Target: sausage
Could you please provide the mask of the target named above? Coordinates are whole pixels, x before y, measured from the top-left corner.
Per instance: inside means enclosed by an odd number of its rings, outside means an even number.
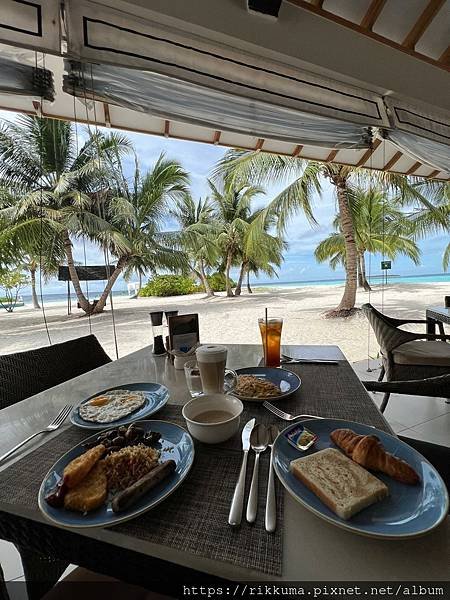
[[[169,460],[160,464],[136,482],[124,490],[115,495],[112,500],[111,505],[113,512],[117,513],[126,510],[150,490],[175,471],[176,465],[175,460]]]

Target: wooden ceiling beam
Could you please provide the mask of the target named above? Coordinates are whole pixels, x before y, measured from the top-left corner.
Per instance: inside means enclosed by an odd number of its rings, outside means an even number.
[[[213,143],[214,145],[218,145],[218,144],[220,140],[221,134],[222,132],[218,130],[216,130],[214,134]]]
[[[438,60],[441,63],[448,66],[450,62],[450,46],[448,46],[444,52],[441,55]]]
[[[385,37],[366,28],[361,27],[361,25],[351,21],[304,0],[284,0],[300,8],[329,20],[366,36],[378,42],[407,54],[415,58],[432,65],[450,72],[450,67],[447,63],[441,62],[429,56],[418,52],[391,39]]]
[[[430,173],[430,174],[426,176],[427,178],[431,179],[435,177],[439,174],[440,170],[438,169],[434,170]]]
[[[381,12],[385,5],[387,0],[372,0],[372,1],[368,9],[360,23],[361,27],[368,30],[372,30],[373,27]]]
[[[381,170],[386,171],[390,170],[393,165],[398,162],[398,161],[403,155],[402,151],[397,151],[391,158],[383,167]]]
[[[422,164],[420,161],[416,161],[406,172],[405,175],[410,175],[414,173]]]
[[[265,141],[265,139],[261,138],[259,138],[255,147],[254,150],[258,152],[259,151],[261,150]]]
[[[333,161],[339,151],[339,150],[334,149],[336,150],[332,150],[327,157],[326,156],[325,162],[329,162]]]
[[[403,41],[401,45],[414,51],[415,46],[440,10],[444,4],[446,0],[429,0],[428,4]]]
[[[373,142],[373,143],[372,147],[368,149],[357,163],[355,166],[358,167],[363,166],[367,160],[371,157],[378,147],[382,142],[382,140],[378,138]]]
[[[120,125],[121,124],[114,124],[114,129],[151,135],[162,136],[165,134],[159,129],[153,131],[146,129]],[[184,140],[208,144],[212,144],[211,139],[200,139],[192,137],[177,135],[171,135],[171,139]],[[65,121],[69,120],[66,115],[49,114],[42,110],[42,116],[48,118]],[[275,153],[284,156],[298,156],[303,149],[303,145],[297,145],[293,153],[279,152]],[[80,118],[76,121],[80,123],[104,126],[105,124],[99,121],[96,122],[92,119],[86,119]],[[315,157],[302,156],[302,158],[318,162],[325,163],[324,159],[319,159]],[[0,110],[15,112],[11,107],[0,105]],[[354,167],[354,164],[339,160],[338,164]],[[21,110],[22,113],[27,114],[34,115],[36,111]],[[229,144],[219,143],[220,146],[230,148]],[[403,176],[405,173],[398,171],[390,171]],[[382,171],[383,168],[373,167],[374,171]],[[249,150],[253,150],[253,148],[241,146],[242,149]],[[450,181],[450,178],[441,178],[440,181]],[[267,152],[263,148],[262,152]]]
[[[105,121],[106,126],[110,128],[111,126],[111,120],[109,106],[108,104],[104,102],[103,105],[103,106]]]
[[[169,120],[165,120],[164,127],[164,135],[167,139],[170,135],[170,122]]]

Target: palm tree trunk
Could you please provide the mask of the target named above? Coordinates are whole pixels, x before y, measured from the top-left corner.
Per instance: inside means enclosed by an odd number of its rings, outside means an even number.
[[[211,297],[215,295],[210,285],[205,272],[204,263],[202,259],[200,259],[199,264],[199,273],[201,281],[207,295],[207,297]]]
[[[30,267],[31,287],[32,298],[33,308],[36,309],[41,309],[38,299],[36,288],[36,268],[34,267]]]
[[[241,265],[240,273],[239,276],[236,288],[235,289],[235,296],[239,296],[241,295],[242,285],[246,270],[247,263],[248,262],[244,260]]]
[[[111,274],[101,295],[98,301],[92,311],[92,314],[96,314],[102,312],[106,304],[107,299],[118,277],[123,270],[126,265],[127,261],[127,257],[125,256],[120,257],[114,270]]]
[[[84,294],[82,290],[77,272],[75,267],[72,250],[72,243],[70,239],[69,234],[66,229],[63,233],[63,237],[64,245],[68,268],[71,280],[79,302],[81,308],[85,313],[89,314],[92,310],[92,306],[87,299]]]
[[[247,290],[249,294],[251,294],[253,293],[250,285],[250,270],[251,269],[247,268]]]
[[[230,251],[227,253],[226,266],[225,272],[226,280],[226,291],[227,297],[233,297],[233,293],[230,281],[230,272],[232,261],[232,254]]]
[[[366,277],[365,259],[364,252],[362,252],[359,256],[359,274],[361,278],[362,283],[362,287],[363,287],[365,291],[371,291],[372,289]]]
[[[355,307],[357,286],[357,260],[358,254],[355,239],[354,227],[351,213],[348,204],[346,179],[342,177],[334,177],[331,182],[336,185],[341,227],[344,238],[346,255],[345,257],[346,279],[344,293],[338,306],[334,309],[327,311],[326,317],[345,317],[349,316],[355,311]]]

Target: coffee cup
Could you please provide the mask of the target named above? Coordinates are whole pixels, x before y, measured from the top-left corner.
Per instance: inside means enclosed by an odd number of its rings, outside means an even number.
[[[201,346],[196,350],[196,357],[203,389],[203,393],[208,394],[214,394],[223,393],[224,389],[225,373],[233,378],[233,385],[228,387],[234,387],[237,381],[237,376],[235,372],[226,369],[227,349],[225,346],[215,345],[210,344]]]

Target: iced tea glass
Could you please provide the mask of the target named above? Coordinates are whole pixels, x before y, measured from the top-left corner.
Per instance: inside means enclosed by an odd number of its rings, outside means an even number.
[[[281,318],[271,318],[266,321],[264,318],[259,318],[258,322],[261,334],[264,351],[265,367],[280,367],[280,347],[283,319]]]

